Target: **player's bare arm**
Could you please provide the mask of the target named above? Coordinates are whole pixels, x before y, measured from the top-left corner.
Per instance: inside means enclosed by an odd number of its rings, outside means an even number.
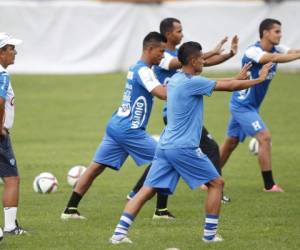
[[[157,97],[158,98],[162,100],[166,100],[167,98],[167,90],[166,86],[162,85],[158,85],[160,86],[156,86],[151,92],[152,95]]]
[[[236,35],[232,38],[231,42],[231,46],[230,51],[231,52],[219,54],[216,54],[205,59],[204,65],[205,67],[217,65],[222,63],[226,61],[236,55],[238,50],[238,45],[239,39],[237,35]]]
[[[299,52],[293,53],[282,54],[278,53],[266,53],[260,58],[259,63],[263,64],[271,62],[278,63],[285,63],[297,60],[298,59],[300,59],[300,50]]]
[[[238,79],[230,80],[217,80],[216,82],[215,91],[234,91],[239,90],[246,89],[262,82],[265,80],[271,67],[272,67],[272,63],[271,62],[264,65],[261,70],[258,78],[257,79],[249,80],[236,80]]]

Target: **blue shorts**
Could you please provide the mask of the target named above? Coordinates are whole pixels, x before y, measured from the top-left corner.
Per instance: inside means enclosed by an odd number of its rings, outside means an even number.
[[[9,134],[8,134],[4,136],[0,136],[0,177],[6,177],[19,176],[18,171],[17,164],[13,150]]]
[[[258,112],[254,110],[250,110],[246,112],[240,112],[231,110],[231,118],[229,122],[227,130],[227,134],[228,136],[238,138],[240,142],[243,142],[247,136],[251,136],[254,137],[257,133],[262,131],[266,129],[266,125],[265,124],[261,118]]]
[[[129,132],[114,132],[114,133],[107,131],[103,138],[102,143],[98,147],[96,151],[94,156],[93,161],[107,166],[115,170],[119,170],[129,155],[131,156],[138,166],[151,163],[154,156],[157,143],[148,133],[143,130],[136,130]]]
[[[219,175],[217,171],[211,162],[206,155],[201,152],[200,148],[165,149],[157,148],[156,153],[149,172],[145,181],[144,185],[150,187],[155,188],[158,192],[166,194],[172,194],[175,190],[180,177],[184,178],[183,179],[192,190],[219,177]]]

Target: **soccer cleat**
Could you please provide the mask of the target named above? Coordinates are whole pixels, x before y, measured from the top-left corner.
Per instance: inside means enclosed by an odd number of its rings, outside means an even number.
[[[224,240],[221,235],[216,234],[211,240],[205,239],[203,236],[202,240],[207,243],[216,242],[222,242]]]
[[[264,192],[271,192],[280,193],[285,191],[277,184],[274,184],[271,189],[265,189],[264,187]]]
[[[231,200],[229,197],[228,197],[224,195],[223,194],[221,201],[222,204],[226,204],[232,201]]]
[[[132,244],[133,243],[127,236],[123,236],[125,237],[119,239],[117,238],[111,237],[109,240],[109,242],[115,245],[126,243],[128,244]]]
[[[78,210],[77,211],[77,207],[76,209],[71,208],[73,209],[67,208],[61,215],[61,219],[64,220],[74,219],[75,220],[82,220],[87,219],[87,218],[81,215],[80,214]]]
[[[163,209],[156,209],[156,210],[153,216],[153,219],[175,219],[175,216],[171,214],[173,213],[169,212],[167,208]]]
[[[14,222],[16,223],[16,227],[12,230],[8,231],[4,230],[4,235],[26,235],[29,233],[26,230],[19,226],[17,220]]]
[[[133,199],[136,194],[134,191],[130,191],[127,196],[126,198],[128,201]]]

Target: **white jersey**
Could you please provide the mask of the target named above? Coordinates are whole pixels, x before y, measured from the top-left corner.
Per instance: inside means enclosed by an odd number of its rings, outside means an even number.
[[[13,125],[14,119],[14,107],[15,109],[14,102],[14,92],[12,88],[9,75],[7,71],[0,64],[0,97],[4,98],[5,100],[5,108],[4,123],[4,127],[8,129],[11,129]]]

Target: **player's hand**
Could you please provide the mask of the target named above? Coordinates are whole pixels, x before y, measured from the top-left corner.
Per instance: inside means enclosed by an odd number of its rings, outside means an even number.
[[[266,64],[262,67],[262,68],[259,73],[259,79],[262,81],[264,81],[267,77],[270,69],[272,68],[273,64],[274,63],[270,62]]]
[[[215,54],[221,54],[224,50],[223,45],[228,41],[228,37],[227,36],[223,38],[216,46],[213,50]]]
[[[248,79],[249,74],[248,76],[249,71],[252,66],[251,62],[250,62],[246,64],[245,64],[239,73],[235,78],[235,79],[239,80],[243,80]]]
[[[239,39],[237,35],[236,35],[232,38],[231,43],[231,50],[232,56],[236,55],[238,51],[238,45]]]

